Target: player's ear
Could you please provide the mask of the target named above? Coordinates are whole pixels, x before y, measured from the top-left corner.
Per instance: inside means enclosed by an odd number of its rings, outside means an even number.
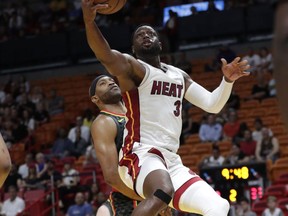
[[[98,104],[99,100],[99,98],[98,97],[94,95],[94,96],[91,97],[91,101],[95,104]]]

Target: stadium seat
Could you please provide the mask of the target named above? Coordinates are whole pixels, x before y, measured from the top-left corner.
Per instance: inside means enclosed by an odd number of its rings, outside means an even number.
[[[286,197],[288,194],[288,185],[282,184],[273,185],[275,184],[272,185],[266,188],[264,195],[264,197],[273,196],[277,197],[278,198]]]

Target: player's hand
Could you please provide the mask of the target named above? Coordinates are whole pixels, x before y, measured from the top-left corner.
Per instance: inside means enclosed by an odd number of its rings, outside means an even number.
[[[240,57],[236,57],[231,63],[227,64],[227,61],[223,58],[221,59],[222,63],[222,71],[226,81],[229,82],[233,82],[243,76],[247,76],[251,74],[247,71],[250,67],[250,65],[248,65],[248,61],[246,60],[240,61],[241,58]]]
[[[96,15],[98,10],[108,8],[108,4],[94,4],[94,0],[82,0],[82,4],[83,18],[85,23],[89,23],[94,22]]]
[[[172,211],[170,207],[167,207],[162,210],[161,211],[159,214],[159,216],[172,216]]]

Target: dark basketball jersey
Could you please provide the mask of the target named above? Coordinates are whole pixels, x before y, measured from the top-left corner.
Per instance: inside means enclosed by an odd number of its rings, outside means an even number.
[[[131,215],[134,208],[137,204],[137,202],[127,197],[121,193],[116,191],[112,191],[110,194],[109,199],[104,203],[108,208],[110,212],[111,216],[127,216]],[[119,154],[120,149],[121,149],[123,141],[123,134],[126,121],[125,119],[125,115],[124,115],[113,113],[106,111],[102,111],[99,113],[110,117],[114,120],[117,128],[117,135],[115,139],[116,149],[117,147],[117,151]]]
[[[114,121],[116,125],[117,129],[117,134],[115,140],[116,147],[117,149],[118,154],[122,146],[123,140],[123,134],[125,126],[126,121],[125,119],[125,115],[118,114],[106,111],[102,111],[99,113],[110,117],[111,117]]]

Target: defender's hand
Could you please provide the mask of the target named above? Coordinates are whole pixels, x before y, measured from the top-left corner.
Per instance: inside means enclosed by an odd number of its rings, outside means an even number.
[[[96,15],[98,10],[108,8],[108,4],[94,4],[94,0],[82,0],[82,8],[84,21],[85,23],[94,22]]]
[[[250,65],[248,65],[248,61],[246,60],[240,61],[240,57],[236,57],[231,63],[227,64],[227,61],[223,58],[221,59],[222,63],[222,71],[226,81],[229,82],[233,82],[243,76],[247,76],[251,74],[245,70],[248,70],[250,67]]]

